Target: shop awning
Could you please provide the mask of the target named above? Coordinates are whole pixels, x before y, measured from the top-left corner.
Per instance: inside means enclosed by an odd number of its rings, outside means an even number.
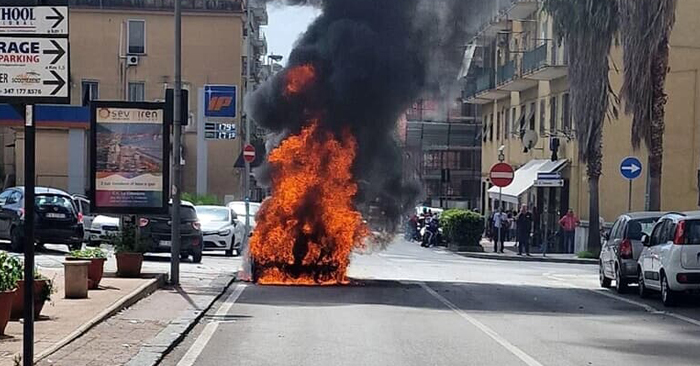
[[[566,165],[569,160],[563,159],[558,161],[544,160],[532,160],[515,171],[513,182],[509,186],[502,188],[502,201],[514,204],[518,204],[518,198],[534,185],[538,173],[555,173],[561,171]],[[494,186],[488,190],[490,199],[498,199],[499,195],[499,187]]]

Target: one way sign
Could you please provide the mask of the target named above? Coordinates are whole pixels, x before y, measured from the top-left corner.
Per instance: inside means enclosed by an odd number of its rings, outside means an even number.
[[[627,157],[621,161],[620,168],[620,172],[622,176],[626,179],[631,180],[637,179],[641,175],[642,171],[642,163],[638,158],[634,157]]]
[[[54,102],[65,101],[69,99],[69,89],[68,85],[69,73],[68,38],[1,37],[0,37],[0,98],[13,98],[25,100],[35,100],[45,102]]]

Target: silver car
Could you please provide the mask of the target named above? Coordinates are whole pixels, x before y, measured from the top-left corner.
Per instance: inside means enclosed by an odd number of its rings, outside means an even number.
[[[637,282],[637,261],[644,248],[641,237],[650,233],[655,223],[663,214],[658,212],[635,212],[624,214],[618,217],[609,233],[607,233],[601,248],[599,268],[600,285],[605,288],[610,287],[614,279],[616,290],[621,293],[625,292],[629,283]]]

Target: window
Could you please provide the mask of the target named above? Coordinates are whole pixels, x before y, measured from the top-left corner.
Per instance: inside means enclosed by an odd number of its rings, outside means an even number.
[[[13,192],[12,190],[7,190],[9,191],[6,191],[1,194],[0,195],[0,205],[5,205],[7,200],[9,197]]]
[[[529,130],[533,130],[533,132],[536,128],[535,124],[536,104],[535,102],[531,102],[530,106],[529,119],[530,117],[529,124]]]
[[[557,116],[558,112],[557,107],[557,97],[555,96],[550,99],[550,132],[552,133],[556,133],[558,129]]]
[[[87,101],[93,101],[99,99],[99,86],[97,81],[89,81],[83,80],[81,84],[81,98],[87,98]]]
[[[145,101],[145,83],[141,82],[129,82],[128,87],[128,101]]]
[[[501,114],[497,112],[496,113],[496,139],[497,141],[501,139]]]
[[[493,141],[493,137],[494,129],[493,123],[494,117],[493,119],[493,114],[491,114],[488,116],[489,126],[489,141]]]
[[[145,20],[128,20],[127,25],[127,54],[145,54]]]
[[[539,120],[539,130],[540,136],[544,137],[545,135],[545,118],[546,102],[544,98],[540,101]]]
[[[15,204],[19,202],[22,198],[22,194],[20,192],[16,191],[14,191],[7,199],[6,204]]]
[[[572,126],[570,104],[570,97],[569,92],[563,95],[562,106],[563,126],[564,132],[569,132],[572,130]]]
[[[622,219],[618,219],[611,228],[609,237],[611,241],[612,240],[615,239],[617,234],[619,233],[619,230],[622,225]]]
[[[512,107],[514,108],[511,108],[511,114],[512,132],[514,135],[517,129],[516,122],[517,124],[516,111],[516,107]]]
[[[504,122],[505,126],[504,139],[508,139],[510,135],[511,125],[511,115],[510,110],[506,109],[505,108],[503,112],[504,114]]]

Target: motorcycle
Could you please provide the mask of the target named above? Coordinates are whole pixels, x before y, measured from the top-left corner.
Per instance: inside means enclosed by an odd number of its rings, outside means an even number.
[[[421,247],[427,247],[436,246],[442,242],[442,228],[439,227],[439,221],[436,219],[427,219],[426,224],[422,227],[420,232],[421,240]]]

